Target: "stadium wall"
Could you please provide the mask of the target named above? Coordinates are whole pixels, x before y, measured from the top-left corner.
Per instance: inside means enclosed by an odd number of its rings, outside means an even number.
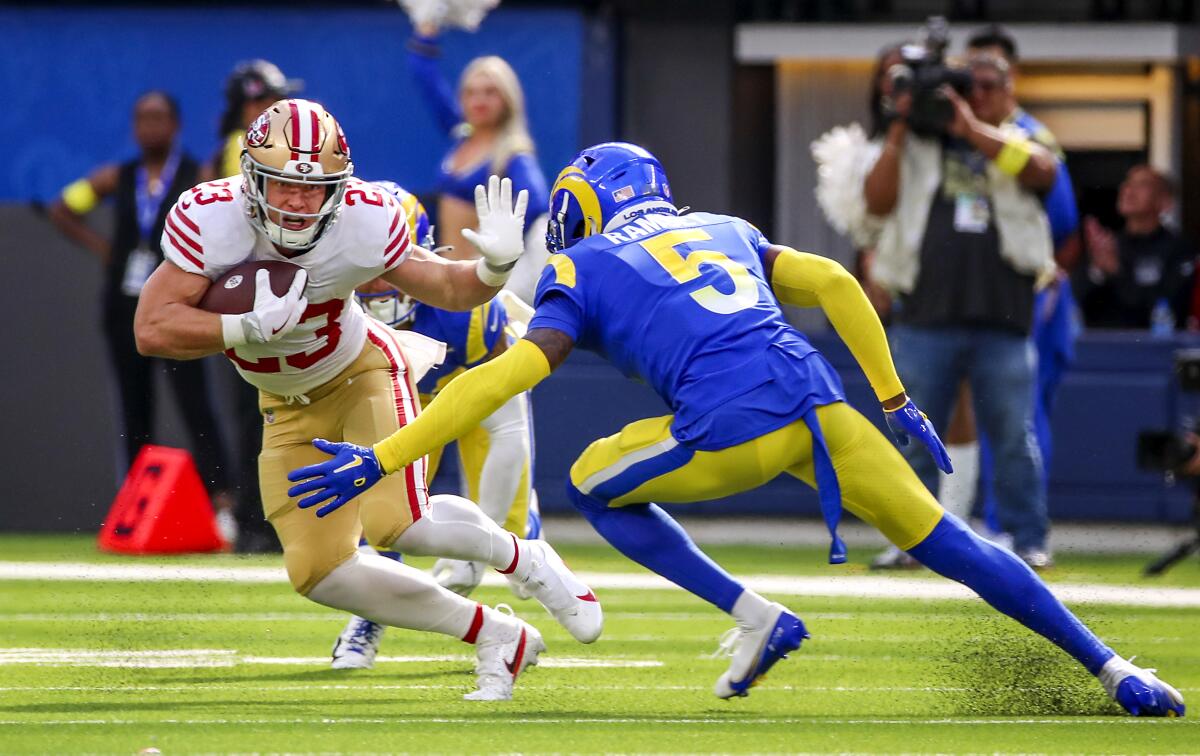
[[[7,170],[0,173],[0,201],[46,200],[99,163],[125,159],[136,152],[130,134],[130,109],[139,92],[161,87],[179,98],[183,116],[183,144],[195,156],[207,158],[216,150],[224,80],[237,61],[257,57],[271,59],[290,77],[304,80],[303,96],[321,101],[341,120],[363,179],[392,179],[421,194],[429,190],[449,139],[439,133],[407,70],[404,46],[412,26],[398,7],[342,8],[321,8],[319,26],[313,27],[314,9],[223,7],[202,9],[137,7],[93,8],[0,8],[5,47],[0,66],[7,106],[0,110],[0,131],[22,137],[8,142]],[[581,133],[581,84],[585,76],[583,44],[590,27],[582,12],[565,9],[502,8],[492,13],[479,33],[447,32],[443,39],[443,70],[455,81],[469,59],[495,53],[510,61],[524,84],[531,126],[543,171],[552,177],[577,151]],[[587,76],[602,76],[610,60],[589,56]]]

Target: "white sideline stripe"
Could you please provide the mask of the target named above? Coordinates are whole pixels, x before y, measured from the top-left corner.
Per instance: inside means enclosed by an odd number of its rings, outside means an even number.
[[[88,667],[151,668],[178,668],[231,667],[239,665],[291,665],[328,666],[330,657],[281,657],[241,656],[233,649],[185,649],[107,650],[23,648],[0,648],[0,666],[20,665]],[[591,658],[559,657],[539,660],[538,666],[549,668],[646,668],[663,666],[663,661],[648,659]],[[421,655],[417,656],[379,656],[376,662],[393,663],[470,662],[474,658],[466,655]]]
[[[1024,726],[1035,725],[1096,725],[1157,727],[1164,726],[1161,719],[1153,718],[1111,717],[1052,717],[1036,719],[986,718],[964,719],[935,719],[863,718],[849,719],[827,718],[741,718],[735,717],[715,718],[600,718],[596,717],[522,718],[517,717],[467,718],[406,716],[391,718],[334,718],[248,719],[89,719],[67,720],[0,720],[0,725],[46,726],[71,725],[231,725],[235,726],[254,725],[305,724],[347,725],[380,724],[393,726],[439,724],[474,725],[548,724],[618,724],[693,725],[697,724],[736,725],[754,724],[763,725],[880,725],[945,726],[1008,725]],[[1196,727],[1200,720],[1176,719],[1170,721],[1169,727]]]
[[[0,580],[118,581],[123,582],[172,581],[255,583],[284,583],[286,578],[283,568],[182,566],[176,565],[127,565],[72,563],[0,562]],[[965,587],[947,580],[894,577],[856,576],[800,577],[773,575],[749,575],[743,581],[756,590],[767,594],[888,599],[946,600],[979,599]],[[1158,607],[1200,607],[1200,589],[1087,584],[1052,584],[1051,588],[1059,598],[1068,603],[1087,603]],[[603,590],[679,590],[665,579],[651,573],[579,573],[579,577],[592,588]],[[503,586],[507,584],[501,575],[487,574],[484,585]]]

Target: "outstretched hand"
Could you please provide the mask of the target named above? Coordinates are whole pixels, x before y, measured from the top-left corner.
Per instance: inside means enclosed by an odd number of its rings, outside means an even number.
[[[521,189],[514,202],[511,179],[491,175],[486,188],[482,185],[476,186],[475,199],[478,218],[478,231],[464,228],[462,232],[466,239],[476,246],[487,265],[497,272],[510,270],[524,250],[524,221],[528,200],[528,190]]]
[[[288,490],[288,497],[305,496],[298,503],[299,507],[305,509],[327,502],[316,511],[317,517],[323,517],[336,510],[378,482],[383,476],[383,471],[372,448],[345,442],[332,442],[322,439],[315,439],[312,444],[318,449],[332,456],[329,460],[293,470],[288,475],[289,482],[298,483]]]
[[[885,420],[900,446],[907,446],[911,436],[917,437],[928,449],[939,469],[948,474],[954,471],[945,446],[928,418],[914,403],[910,398],[896,410],[884,410]]]

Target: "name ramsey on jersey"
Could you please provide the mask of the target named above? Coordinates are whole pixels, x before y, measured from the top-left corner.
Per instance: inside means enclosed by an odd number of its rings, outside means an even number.
[[[309,304],[295,329],[274,342],[239,346],[225,352],[243,378],[262,391],[279,396],[299,396],[327,382],[352,363],[364,347],[369,319],[354,301],[354,288],[400,266],[411,251],[406,213],[394,196],[367,182],[350,178],[339,217],[313,248],[292,258],[284,255],[248,222],[241,176],[201,184],[183,193],[169,212],[160,244],[168,260],[182,269],[215,280],[232,267],[247,261],[272,260],[291,262],[308,270],[308,282],[304,292]]]

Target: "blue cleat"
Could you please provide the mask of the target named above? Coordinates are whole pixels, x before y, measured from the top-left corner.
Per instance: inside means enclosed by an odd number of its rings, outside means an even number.
[[[1153,669],[1143,669],[1115,655],[1104,665],[1098,676],[1109,695],[1133,716],[1152,717],[1184,717],[1186,709],[1182,695],[1173,687],[1157,678]]]
[[[729,668],[717,681],[713,690],[717,697],[727,699],[737,696],[747,696],[750,688],[758,683],[777,661],[786,658],[788,653],[799,648],[803,640],[810,637],[802,621],[780,604],[771,604],[771,610],[759,628],[735,628],[722,639],[722,645],[717,653],[733,656]]]
[[[336,641],[332,653],[331,668],[336,669],[372,669],[385,630],[384,626],[356,616],[351,616],[345,629]]]

